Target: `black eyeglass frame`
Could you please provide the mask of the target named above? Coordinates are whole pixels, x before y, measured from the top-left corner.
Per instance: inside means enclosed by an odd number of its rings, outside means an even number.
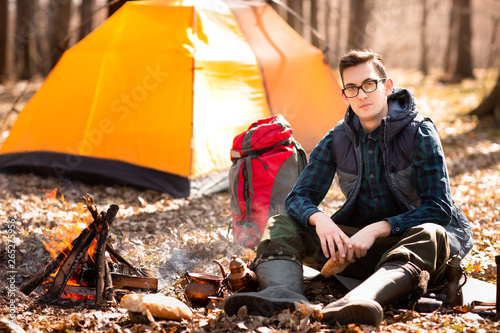
[[[359,95],[359,91],[360,89],[364,91],[362,92],[369,93],[376,91],[378,88],[378,84],[382,81],[384,81],[388,78],[381,78],[379,79],[375,79],[369,80],[363,83],[362,85],[358,86],[349,86],[342,89],[342,92],[346,98],[354,98],[358,96]],[[363,87],[364,85],[368,83],[373,83],[371,82],[376,82],[375,89],[374,89],[370,91],[366,91]],[[348,96],[345,94],[345,90],[349,89],[353,89],[351,88],[357,88],[357,93],[353,96]]]

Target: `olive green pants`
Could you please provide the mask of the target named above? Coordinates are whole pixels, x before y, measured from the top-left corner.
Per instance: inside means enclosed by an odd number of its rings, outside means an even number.
[[[445,273],[446,262],[449,258],[450,252],[446,231],[442,226],[430,222],[407,229],[402,235],[392,236],[377,239],[364,257],[355,259],[341,274],[353,278],[364,280],[375,272],[383,264],[391,262],[412,262],[421,269],[428,271],[432,279],[428,282],[431,286],[440,283]],[[260,242],[257,248],[257,256],[253,264],[254,267],[261,262],[276,259],[287,259],[320,270],[327,260],[322,251],[319,238],[313,226],[305,227],[298,223],[289,214],[282,214],[270,218],[264,231]],[[355,234],[359,229],[347,226],[338,225],[348,237]]]

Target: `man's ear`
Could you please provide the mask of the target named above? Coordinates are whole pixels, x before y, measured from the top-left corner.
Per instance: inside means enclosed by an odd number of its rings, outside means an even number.
[[[393,80],[391,78],[387,78],[385,81],[385,92],[386,96],[388,96],[393,93],[392,92],[394,85]]]
[[[340,95],[341,93],[341,97],[346,105],[349,106],[350,104],[349,100],[341,91]]]

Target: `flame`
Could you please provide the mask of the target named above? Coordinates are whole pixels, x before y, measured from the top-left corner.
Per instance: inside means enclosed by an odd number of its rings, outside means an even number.
[[[65,199],[64,194],[61,194],[61,198],[60,199],[61,201],[66,207],[69,206],[69,203],[65,201]]]
[[[71,248],[72,241],[77,238],[80,234],[93,220],[91,216],[79,213],[75,213],[75,210],[69,210],[65,216],[70,216],[70,220],[66,223],[61,224],[55,227],[50,229],[50,241],[42,241],[46,249],[51,255],[54,258],[67,248]],[[50,199],[57,199],[57,188],[50,190],[39,190],[45,193],[44,201]],[[61,194],[60,201],[67,209],[70,205],[65,199],[64,195]],[[94,249],[89,252],[93,258]],[[91,246],[95,248],[95,245]]]
[[[97,249],[97,238],[96,238],[93,243],[90,247],[87,252],[88,252],[90,258],[94,263],[95,261],[95,257]]]
[[[66,299],[78,300],[93,299],[95,298],[95,295],[90,295],[78,294],[70,293],[65,290],[64,289],[60,297]],[[69,283],[68,284],[69,286]]]
[[[72,294],[64,292],[63,292],[61,296],[61,298],[77,300],[90,299],[96,298],[95,297],[94,295],[84,295]]]
[[[45,194],[43,200],[44,201],[53,200],[57,200],[57,188],[55,188],[51,190],[39,190],[40,192],[44,192]],[[65,199],[64,194],[61,193],[60,200],[61,203],[66,207],[67,207],[70,205]]]
[[[79,221],[75,224],[63,224],[51,229],[52,234],[49,241],[42,241],[46,249],[51,255],[54,258],[62,252],[67,248],[71,249],[72,245],[71,244],[74,239],[86,228],[87,228],[87,224],[82,221]]]
[[[40,190],[38,191],[45,192],[44,201],[46,200],[53,199],[57,199],[57,188],[55,188],[51,190]]]

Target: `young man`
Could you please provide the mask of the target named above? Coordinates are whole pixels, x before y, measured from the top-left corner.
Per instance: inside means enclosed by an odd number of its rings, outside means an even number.
[[[257,250],[257,257],[253,264],[261,291],[252,293],[236,293],[225,300],[225,310],[228,315],[235,314],[241,306],[246,305],[250,315],[272,316],[272,312],[294,307],[294,302],[308,302],[303,295],[302,263],[319,269],[329,258],[340,263],[350,262],[341,274],[365,281],[342,298],[325,306],[322,311],[325,321],[333,325],[337,322],[379,325],[383,318],[383,306],[412,294],[416,289],[421,275],[425,270],[430,276],[429,285],[440,283],[444,275],[446,260],[458,252],[463,258],[472,246],[471,230],[465,215],[455,204],[450,195],[449,180],[444,155],[436,128],[430,119],[419,115],[412,94],[405,89],[395,88],[392,79],[388,79],[381,55],[368,51],[351,51],[340,60],[339,68],[343,86],[342,97],[348,108],[344,119],[325,135],[310,155],[309,162],[286,201],[286,213],[270,218]],[[336,173],[346,199],[342,207],[330,217],[318,208],[330,187]]]

